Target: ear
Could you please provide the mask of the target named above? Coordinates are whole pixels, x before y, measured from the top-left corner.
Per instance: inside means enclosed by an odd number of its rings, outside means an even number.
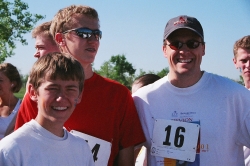
[[[30,83],[28,86],[28,90],[31,100],[33,100],[33,101],[37,102],[37,98],[38,94],[34,88]]]
[[[80,103],[82,98],[83,90],[82,91],[79,95],[77,99],[77,102],[75,103],[79,104]]]
[[[65,46],[65,41],[64,37],[62,33],[56,33],[55,38],[56,42],[61,46]]]
[[[237,60],[234,56],[233,61],[236,69],[238,69]]]
[[[167,58],[167,50],[166,45],[163,45],[162,47],[163,53],[165,58]]]
[[[203,44],[203,55],[202,56],[206,55],[205,54],[205,44]]]

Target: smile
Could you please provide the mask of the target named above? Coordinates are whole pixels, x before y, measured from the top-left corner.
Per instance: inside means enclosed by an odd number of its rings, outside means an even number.
[[[69,107],[51,107],[55,110],[59,110],[60,111],[65,110]]]
[[[191,59],[178,59],[176,60],[180,63],[189,63],[193,60]]]

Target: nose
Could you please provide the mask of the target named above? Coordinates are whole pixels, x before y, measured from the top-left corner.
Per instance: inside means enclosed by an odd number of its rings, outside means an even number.
[[[189,47],[185,44],[183,44],[183,46],[179,49],[179,53],[183,54],[188,53],[190,52],[190,48],[187,48]]]
[[[56,101],[58,101],[58,102],[63,100],[63,98],[64,100],[66,96],[64,92],[62,91],[61,90],[58,94],[57,99],[56,97]]]
[[[250,60],[248,60],[245,65],[247,68],[250,68]]]
[[[35,58],[39,58],[40,56],[40,52],[38,51],[36,51],[34,55]]]

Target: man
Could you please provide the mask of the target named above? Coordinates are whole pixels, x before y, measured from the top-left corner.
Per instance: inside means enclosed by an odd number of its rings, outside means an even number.
[[[146,146],[148,150],[148,162],[150,166],[167,165],[198,165],[205,166],[209,165],[244,166],[244,161],[242,149],[244,145],[250,148],[250,93],[243,87],[238,84],[223,77],[205,72],[200,69],[202,58],[205,54],[205,46],[203,29],[200,23],[196,18],[184,15],[170,19],[165,28],[163,42],[163,51],[164,55],[168,60],[170,71],[168,75],[150,85],[140,88],[133,96],[146,138]]]
[[[65,122],[71,115],[75,108],[76,104],[80,103],[83,88],[84,78],[84,71],[80,63],[68,55],[54,52],[39,58],[33,66],[30,75],[29,94],[31,99],[38,103],[38,113],[35,119],[27,123],[17,130],[0,141],[0,166],[6,165],[49,165],[60,166],[64,165],[85,166],[94,166],[93,158],[90,149],[85,140],[78,137],[70,133],[63,127]]]
[[[34,55],[34,57],[39,58],[44,55],[51,52],[60,52],[60,51],[57,45],[49,31],[51,23],[51,21],[49,22],[45,22],[33,29],[32,33],[32,37],[35,38],[35,45],[36,51]]]
[[[234,56],[233,61],[235,65],[236,69],[239,69],[242,77],[244,81],[244,84],[247,89],[250,89],[250,35],[246,36],[243,37],[235,42],[233,52],[234,52]],[[250,151],[248,148],[244,147],[243,146],[244,151],[245,165],[250,165]]]
[[[234,56],[233,61],[235,65],[236,69],[239,69],[242,77],[244,81],[245,87],[248,89],[250,89],[250,35],[246,36],[244,36],[244,37],[240,39],[235,42],[233,52],[234,52]]]
[[[85,72],[85,84],[82,98],[82,102],[78,104],[74,112],[65,124],[66,128],[71,131],[86,139],[90,145],[96,165],[116,165],[125,166],[133,165],[134,157],[134,146],[145,141],[137,113],[129,90],[124,86],[114,81],[102,77],[93,72],[91,63],[93,63],[99,47],[100,38],[102,37],[102,32],[98,29],[100,28],[98,14],[95,9],[87,6],[77,6],[73,5],[60,10],[59,10],[52,21],[50,31],[62,51],[70,54],[81,63]],[[33,118],[37,112],[36,108],[31,109],[28,112],[24,109],[19,111],[20,123],[16,124],[16,128],[22,125],[22,122],[26,122]]]

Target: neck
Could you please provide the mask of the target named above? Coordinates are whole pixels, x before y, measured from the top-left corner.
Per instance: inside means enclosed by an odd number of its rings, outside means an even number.
[[[188,75],[184,74],[180,75],[179,74],[171,73],[171,72],[170,70],[168,78],[171,84],[179,88],[186,88],[191,86],[195,84],[199,81],[202,76],[204,72],[202,71],[197,72],[196,74],[192,73],[192,75]]]
[[[17,99],[13,94],[7,97],[0,97],[0,116],[5,117],[9,116],[11,114],[15,107],[18,101],[18,97]]]
[[[54,122],[48,119],[40,118],[40,117],[44,115],[40,115],[40,113],[38,110],[38,114],[36,118],[35,119],[41,126],[53,134],[59,137],[63,137],[64,135],[63,124],[65,123],[62,123]]]
[[[250,80],[244,80],[245,87],[248,89],[250,89]]]
[[[85,80],[88,79],[92,77],[94,72],[93,72],[92,68],[92,64],[87,64],[89,65],[82,65],[84,69],[85,79]]]

